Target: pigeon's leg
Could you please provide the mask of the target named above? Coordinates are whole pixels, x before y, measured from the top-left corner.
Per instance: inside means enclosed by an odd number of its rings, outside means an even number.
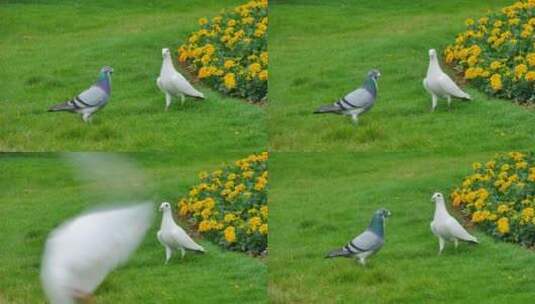
[[[456,250],[458,246],[458,239],[454,239],[454,244]]]
[[[182,106],[185,102],[185,95],[183,94],[181,94],[181,104]]]
[[[439,237],[439,255],[441,254],[444,248],[445,244],[445,240]]]
[[[451,109],[451,96],[448,95],[447,97],[448,107],[448,111],[452,110]]]
[[[437,106],[437,96],[433,94],[432,95],[432,107],[431,112],[434,112]]]
[[[354,124],[357,125],[358,125],[358,115],[356,114],[351,114],[351,118]]]
[[[181,258],[183,259],[185,257],[186,251],[184,248],[180,248],[181,252]]]
[[[166,104],[165,111],[167,111],[169,107],[170,106],[172,101],[172,97],[169,93],[165,93],[166,100]]]
[[[365,257],[359,257],[359,262],[362,266],[366,266],[366,262]]]
[[[82,114],[82,120],[87,123],[88,122],[90,122],[91,113],[86,113],[88,112]]]
[[[167,264],[170,259],[172,255],[172,249],[166,246],[165,248],[166,250],[166,259],[165,264]]]

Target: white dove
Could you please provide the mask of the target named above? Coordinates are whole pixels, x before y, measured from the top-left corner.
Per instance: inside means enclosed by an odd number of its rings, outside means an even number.
[[[81,300],[88,299],[109,273],[118,266],[125,263],[141,242],[151,223],[153,212],[152,203],[139,204],[98,210],[83,214],[63,224],[52,232],[47,240],[42,262],[41,278],[45,293],[52,304],[74,304]]]
[[[443,72],[439,64],[436,51],[435,49],[429,49],[429,64],[426,77],[423,81],[423,87],[432,95],[432,111],[434,111],[437,105],[437,98],[447,98],[448,102],[448,110],[451,106],[451,97],[455,97],[463,99],[471,100],[470,95],[461,90],[449,76]]]
[[[166,249],[166,259],[165,264],[167,264],[172,255],[173,250],[180,250],[183,259],[187,250],[185,249],[202,253],[205,252],[204,248],[193,241],[181,227],[176,224],[173,218],[170,204],[167,202],[163,202],[160,206],[160,210],[163,214],[160,230],[157,233],[157,237],[159,241]]]
[[[203,93],[199,92],[175,69],[172,62],[170,50],[167,48],[163,48],[162,51],[163,60],[160,75],[157,79],[157,85],[165,95],[166,99],[166,111],[171,104],[173,95],[176,97],[180,95],[182,105],[185,100],[185,96],[189,96],[201,99],[205,99]]]
[[[453,241],[455,245],[455,248],[457,248],[459,240],[478,244],[477,239],[466,231],[459,223],[456,219],[449,214],[446,208],[444,198],[441,193],[437,192],[432,197],[432,201],[434,201],[436,206],[435,211],[434,218],[430,225],[432,233],[439,239],[439,254],[441,254],[444,248],[446,241]]]

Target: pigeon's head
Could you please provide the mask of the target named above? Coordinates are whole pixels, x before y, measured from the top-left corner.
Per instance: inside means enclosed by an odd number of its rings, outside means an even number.
[[[168,210],[171,210],[171,207],[169,202],[164,202],[160,204],[159,210],[162,212],[164,212]]]
[[[171,55],[169,48],[162,48],[162,57],[165,58],[170,57]]]
[[[101,68],[100,72],[104,74],[111,75],[113,72],[113,68],[109,66],[105,66]]]
[[[429,49],[429,55],[430,59],[435,59],[437,55],[436,50],[434,49]]]
[[[439,192],[437,192],[433,194],[432,199],[433,202],[443,201],[444,199],[443,194]]]
[[[383,220],[391,216],[391,212],[387,209],[383,208],[379,208],[375,213],[375,215],[383,219]]]
[[[368,72],[368,77],[371,78],[376,81],[380,78],[381,74],[379,70],[375,69],[373,69]]]

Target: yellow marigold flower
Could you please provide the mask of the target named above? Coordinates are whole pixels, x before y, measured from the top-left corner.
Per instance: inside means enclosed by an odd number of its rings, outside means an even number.
[[[490,213],[491,212],[484,210],[486,211],[475,211],[472,215],[471,221],[474,223],[478,223],[482,222],[486,220]]]
[[[268,52],[262,52],[260,55],[261,62],[266,65],[268,64]],[[534,54],[535,56],[535,53]]]
[[[492,88],[494,91],[498,91],[502,89],[502,83],[501,76],[498,74],[493,74],[490,79],[490,84]]]
[[[263,81],[267,80],[268,78],[268,70],[264,70],[262,71],[258,74],[258,78]]]
[[[516,66],[514,70],[515,74],[515,77],[518,79],[522,77],[527,71],[528,69],[526,65],[524,64],[520,64]]]
[[[528,207],[523,209],[521,214],[522,218],[526,221],[528,221],[535,216],[535,212],[534,208],[530,207]]]
[[[498,61],[494,61],[490,64],[490,68],[493,70],[496,70],[500,68],[502,65],[502,63]]]
[[[526,60],[530,66],[535,66],[535,53],[530,53],[526,56]]]
[[[204,219],[208,219],[212,214],[212,210],[210,209],[204,209],[201,213],[201,215]]]
[[[249,226],[252,231],[256,231],[259,226],[260,226],[262,222],[260,217],[256,216],[249,219]]]
[[[206,220],[204,220],[199,223],[198,230],[200,232],[206,232],[211,230],[212,229],[212,225],[211,225],[210,221]]]
[[[224,218],[224,222],[229,223],[235,221],[237,219],[236,215],[231,213],[226,213],[228,214],[225,214]]]
[[[255,75],[263,69],[259,63],[251,63],[248,68],[250,73],[253,75]]]
[[[212,70],[207,67],[201,67],[198,72],[198,78],[201,79],[209,77],[212,75]]]
[[[525,77],[526,81],[535,81],[535,71],[531,71],[527,73],[526,73]]]
[[[180,201],[179,206],[179,215],[182,216],[186,216],[188,214],[189,210],[189,208],[187,203],[184,199]]]
[[[230,90],[230,89],[234,89],[236,86],[236,81],[234,73],[227,73],[224,77],[224,84],[226,88]]]
[[[509,225],[509,221],[508,218],[502,217],[497,222],[497,228],[498,232],[502,234],[502,235],[505,234],[509,233],[510,229]]]
[[[227,21],[227,26],[230,27],[234,27],[236,24],[236,20],[232,19],[231,19]]]
[[[258,230],[261,234],[266,235],[268,234],[268,224],[262,224],[259,228]]]
[[[228,226],[224,231],[224,236],[225,240],[229,243],[233,243],[236,242],[236,238],[235,229],[233,226]]]
[[[471,18],[469,18],[465,20],[465,24],[468,26],[470,26],[474,24],[474,20]]]
[[[505,204],[500,204],[497,209],[497,212],[501,214],[505,213],[509,211],[509,206]]]
[[[208,23],[208,19],[203,17],[204,18],[200,18],[198,21],[199,25],[203,26],[204,25]]]
[[[235,66],[236,64],[234,60],[226,60],[224,63],[224,67],[227,69],[229,69]]]
[[[208,64],[211,60],[212,59],[210,55],[204,55],[201,59],[201,61],[204,65]]]
[[[209,209],[213,209],[215,206],[215,200],[211,197],[206,198],[203,202],[203,204],[204,208]]]
[[[260,212],[261,214],[264,218],[268,218],[268,206],[263,206],[260,208]]]

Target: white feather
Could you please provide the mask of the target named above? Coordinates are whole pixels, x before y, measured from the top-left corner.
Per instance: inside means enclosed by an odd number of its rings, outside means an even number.
[[[204,98],[204,95],[193,87],[175,68],[172,63],[170,51],[167,49],[163,49],[162,52],[163,60],[160,75],[157,79],[157,85],[163,93],[165,93],[167,98],[170,98],[172,96],[178,96],[183,95],[201,98]]]
[[[436,204],[434,218],[430,225],[432,231],[434,235],[438,237],[441,242],[448,241],[452,241],[456,242],[459,240],[473,242],[478,243],[477,239],[466,231],[456,219],[449,214],[446,208],[444,199],[441,193],[437,193],[432,197]]]
[[[118,266],[125,263],[141,242],[151,222],[152,216],[152,203],[147,203],[98,210],[83,214],[63,224],[52,232],[47,240],[42,262],[41,279],[45,292],[51,303],[67,304],[75,302],[77,298],[92,294],[109,273]]]
[[[161,225],[160,229],[157,233],[157,237],[160,242],[166,249],[166,263],[168,262],[174,250],[181,250],[183,256],[185,253],[185,249],[194,251],[205,252],[204,248],[191,239],[191,237],[181,227],[177,225],[173,218],[171,208],[168,202],[161,203],[160,210],[163,212]]]
[[[439,64],[435,49],[431,49],[429,52],[429,64],[426,77],[423,81],[424,88],[434,97],[447,98],[455,97],[460,98],[471,99],[470,95],[461,90],[453,80],[445,73],[444,73]]]

